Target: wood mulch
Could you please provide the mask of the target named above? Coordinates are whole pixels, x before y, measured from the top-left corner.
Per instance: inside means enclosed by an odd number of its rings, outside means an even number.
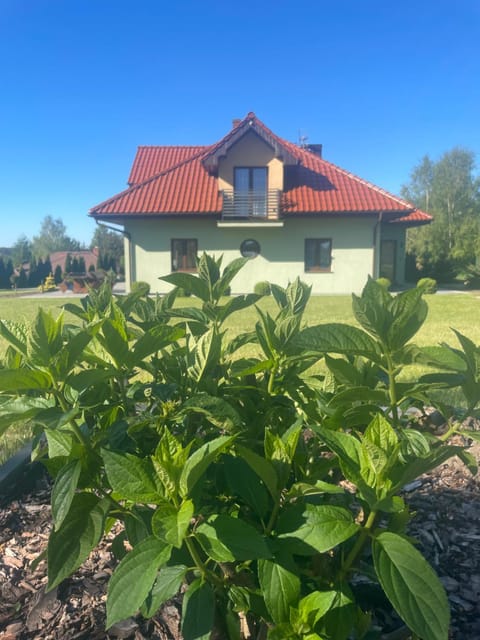
[[[115,566],[108,538],[92,553],[81,569],[51,592],[44,593],[47,580],[45,559],[38,561],[46,547],[51,521],[49,501],[50,487],[45,477],[40,477],[33,492],[5,502],[0,508],[0,640],[97,640],[111,638],[169,640],[182,640],[179,629],[181,606],[180,599],[173,599],[149,622],[138,616],[127,620],[105,632],[105,614],[106,584]],[[452,613],[450,640],[480,640],[480,476],[473,477],[459,460],[455,458],[406,487],[405,496],[415,515],[409,533],[418,540],[420,549],[436,570],[447,591]],[[480,461],[480,443],[473,443],[470,451]]]

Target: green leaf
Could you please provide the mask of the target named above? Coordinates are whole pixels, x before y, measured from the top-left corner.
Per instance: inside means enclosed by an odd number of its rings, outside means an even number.
[[[178,510],[174,505],[167,502],[160,504],[155,511],[152,518],[152,529],[155,536],[162,541],[175,547],[180,548],[187,533],[194,511],[193,501],[189,500],[184,500]]]
[[[478,431],[473,431],[465,429],[461,429],[461,434],[465,437],[470,438],[475,441],[480,442],[480,432]]]
[[[387,336],[388,343],[391,349],[399,349],[416,334],[423,324],[428,314],[428,307],[426,303],[422,298],[422,289],[414,288],[400,293],[393,298],[390,306],[390,310],[392,317],[392,321],[388,329]]]
[[[94,337],[85,331],[80,331],[69,338],[63,349],[65,349],[67,354],[66,363],[66,371],[62,372],[65,374],[78,364],[78,360],[86,347]]]
[[[259,581],[264,597],[266,606],[275,623],[289,622],[290,612],[290,607],[295,606],[300,595],[300,580],[296,572],[295,568],[288,563],[288,568],[277,562],[266,559],[258,560],[258,573]]]
[[[40,308],[34,321],[30,327],[30,332],[28,338],[28,355],[32,364],[45,367],[49,365],[51,360],[62,348],[62,340],[63,312],[56,321],[51,314],[46,312]]]
[[[242,421],[237,411],[226,401],[222,398],[208,395],[207,393],[201,393],[191,396],[182,406],[181,413],[194,412],[204,415],[214,425],[229,432],[239,430],[242,426]]]
[[[201,336],[193,348],[193,352],[195,360],[194,364],[191,368],[191,372],[194,378],[197,383],[201,381],[207,373],[211,370],[212,366],[216,366],[220,357],[221,351],[221,337],[213,327]]]
[[[450,458],[458,454],[464,448],[451,445],[443,445],[434,449],[426,456],[422,458],[417,458],[410,460],[404,465],[400,467],[394,467],[390,475],[393,485],[392,489],[399,490],[406,484],[414,480],[421,475],[430,471],[438,466]]]
[[[142,608],[142,615],[147,618],[152,617],[160,608],[165,602],[177,594],[184,580],[186,574],[188,570],[186,566],[182,565],[166,566],[162,567],[149,594]]]
[[[88,369],[81,371],[75,372],[68,376],[67,380],[67,384],[77,391],[81,392],[91,387],[115,377],[118,375],[118,371],[112,366],[104,369]]]
[[[182,289],[187,293],[189,293],[201,299],[202,301],[206,302],[210,299],[210,294],[208,286],[203,280],[196,276],[188,273],[177,272],[164,276],[160,277],[160,279]]]
[[[52,407],[52,401],[42,398],[38,398],[26,396],[21,397],[7,398],[0,404],[0,436],[10,427],[19,421],[26,422],[37,416],[43,411]]]
[[[52,381],[51,376],[47,373],[38,369],[36,370],[23,368],[21,369],[0,369],[0,392],[11,391],[17,392],[25,390],[50,390],[52,386]]]
[[[215,283],[213,287],[215,298],[218,299],[225,294],[233,279],[235,277],[248,261],[248,258],[239,257],[233,260],[227,265],[223,271],[222,276]],[[236,297],[231,299],[236,300]]]
[[[364,377],[362,371],[357,367],[346,359],[336,358],[326,355],[325,358],[325,362],[328,368],[333,374],[338,383],[353,387],[361,387],[364,383]]]
[[[101,454],[103,459],[108,480],[113,490],[124,498],[136,502],[156,502],[161,496],[159,489],[155,481],[156,475],[151,460],[142,458],[129,454],[120,454],[106,449],[102,449]]]
[[[285,291],[287,304],[292,314],[296,316],[302,314],[310,297],[312,287],[304,283],[297,277],[294,281],[288,285]]]
[[[352,435],[345,433],[334,431],[320,427],[314,425],[313,429],[317,432],[327,445],[340,458],[342,470],[347,479],[356,484],[365,499],[371,504],[375,504],[375,493],[372,488],[375,481],[375,477],[374,470],[371,466],[368,456],[358,440]]]
[[[336,640],[346,640],[351,638],[351,633],[355,620],[356,609],[352,592],[347,585],[342,585],[336,592],[332,605],[318,625],[318,630],[322,637],[333,638]]]
[[[293,522],[298,527],[293,530],[286,531],[282,528],[282,533],[277,537],[282,538],[293,538],[303,542],[321,553],[328,551],[353,536],[358,532],[360,527],[354,522],[352,514],[346,509],[339,507],[324,505],[315,505],[307,504],[300,522]]]
[[[210,585],[198,579],[191,583],[184,596],[182,611],[182,622],[181,629],[184,640],[209,640],[213,626],[215,606],[215,599],[213,591]]]
[[[293,340],[296,347],[310,351],[314,351],[322,353],[337,353],[349,355],[358,355],[365,356],[375,362],[381,362],[381,353],[378,344],[366,333],[360,329],[352,326],[338,323],[331,323],[307,328],[300,332]]]
[[[146,538],[124,557],[114,572],[109,582],[107,597],[107,616],[106,627],[109,628],[118,621],[123,620],[134,614],[140,607],[147,597],[157,576],[158,569],[169,560],[171,553],[171,547],[152,536]]]
[[[210,518],[207,523],[202,523],[196,530],[196,536],[207,554],[213,559],[219,562],[228,562],[259,559],[260,558],[270,558],[272,555],[266,540],[258,531],[241,519],[222,514]]]
[[[269,506],[269,497],[264,484],[260,478],[242,458],[230,456],[225,456],[224,461],[224,471],[230,489],[235,496],[239,496],[247,504],[253,509],[260,518],[264,518]]]
[[[431,567],[424,558],[407,540],[391,532],[383,532],[373,541],[372,548],[375,570],[383,589],[397,612],[411,630],[424,640],[447,640],[449,627],[449,604],[442,585]]]
[[[219,322],[224,322],[229,316],[238,311],[253,305],[263,296],[252,293],[254,294],[238,295],[230,298],[226,304],[218,308],[218,318]]]
[[[52,511],[52,515],[56,532],[60,528],[69,510],[74,497],[81,471],[81,464],[80,460],[72,460],[61,469],[56,478],[51,497]]]
[[[48,590],[52,589],[79,567],[98,543],[103,532],[103,526],[110,502],[108,499],[100,500],[94,495],[89,493],[83,493],[74,495],[68,514],[59,530],[51,532],[48,544]]]
[[[27,334],[26,327],[22,324],[3,319],[0,322],[0,336],[5,340],[24,356],[27,356]]]
[[[352,307],[356,320],[366,331],[385,342],[387,342],[387,335],[389,327],[392,321],[392,317],[388,310],[392,300],[392,297],[385,288],[369,277],[360,297],[352,294]]]
[[[172,327],[165,325],[157,325],[142,336],[134,343],[132,351],[132,364],[138,366],[143,359],[159,351],[179,339],[184,336],[184,330],[179,327]]]
[[[308,625],[312,630],[317,623],[327,612],[331,607],[337,596],[337,592],[333,591],[314,591],[299,601],[298,605],[298,609],[300,620]]]
[[[478,471],[478,464],[475,457],[470,452],[465,449],[461,449],[457,454],[457,455],[462,461],[474,477]]]
[[[275,501],[278,493],[278,484],[277,475],[274,467],[270,461],[255,453],[249,449],[240,445],[236,445],[236,450],[240,456],[261,479]]]
[[[102,330],[103,336],[99,335],[99,339],[113,360],[116,366],[120,369],[125,366],[129,367],[131,362],[131,357],[128,338],[124,326],[121,325],[116,321],[109,319],[105,319]]]
[[[53,458],[61,456],[65,456],[68,457],[71,453],[74,446],[74,437],[72,433],[68,431],[58,430],[46,430],[45,433],[48,445],[48,452],[49,458]]]
[[[201,447],[190,456],[184,466],[180,477],[179,486],[180,492],[183,498],[188,495],[208,467],[221,452],[225,451],[234,440],[232,436],[221,436],[207,443]]]

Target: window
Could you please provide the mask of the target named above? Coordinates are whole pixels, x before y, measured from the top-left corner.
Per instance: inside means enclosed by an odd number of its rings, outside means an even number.
[[[261,250],[260,244],[256,240],[252,239],[247,239],[242,242],[240,247],[240,251],[242,256],[248,258],[254,258],[260,254]]]
[[[330,272],[331,270],[332,254],[332,240],[330,239],[320,238],[322,239],[305,239],[305,272]]]
[[[197,271],[197,266],[196,262],[197,256],[197,239],[172,239],[171,244],[171,271]]]
[[[235,214],[239,216],[266,216],[267,210],[267,167],[235,167],[234,172],[234,192]]]

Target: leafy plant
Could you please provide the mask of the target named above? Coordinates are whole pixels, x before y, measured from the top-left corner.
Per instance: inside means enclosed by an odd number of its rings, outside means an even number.
[[[432,278],[426,277],[418,280],[417,287],[423,290],[424,294],[435,294],[438,288],[437,281]]]
[[[388,278],[384,277],[379,277],[381,278],[377,278],[376,281],[379,285],[383,286],[387,291],[390,289],[392,283],[391,282]]]
[[[150,298],[142,288],[117,299],[106,286],[66,309],[83,320],[81,329],[41,311],[31,327],[0,320],[0,335],[10,343],[0,370],[0,431],[26,419],[47,437],[37,442],[35,453],[55,478],[52,494],[53,529],[48,546],[49,589],[56,586],[80,566],[114,520],[124,525],[113,546],[120,560],[109,583],[107,603],[107,627],[139,611],[149,618],[184,585],[182,632],[185,640],[209,638],[212,631],[228,639],[337,640],[378,638],[373,594],[381,590],[408,627],[423,640],[446,640],[449,626],[448,603],[439,579],[405,533],[410,514],[401,496],[402,486],[456,454],[474,471],[474,461],[466,449],[448,443],[449,435],[465,432],[460,425],[465,414],[476,415],[480,399],[480,349],[457,332],[460,348],[419,349],[410,343],[426,318],[427,308],[419,288],[393,296],[378,283],[369,280],[361,296],[353,296],[353,309],[360,328],[337,323],[306,327],[302,318],[310,296],[310,287],[297,280],[285,288],[270,285],[277,311],[272,315],[257,307],[258,318],[254,330],[231,338],[223,326],[229,315],[258,301],[258,294],[225,299],[225,292],[245,261],[241,258],[222,269],[222,261],[203,254],[196,274],[174,273],[163,278],[175,287],[165,298]],[[448,422],[448,432],[440,437],[411,423],[406,408],[433,405],[432,390],[458,386],[466,398],[466,410],[460,418],[451,407],[437,404]],[[399,372],[414,361],[434,368],[434,372],[412,382],[399,381]],[[200,300],[200,307],[175,307],[179,286]],[[246,344],[257,347],[255,357],[243,358],[241,348]]]
[[[266,296],[270,295],[271,290],[270,287],[270,283],[266,281],[260,281],[255,284],[254,288],[254,292],[259,295]]]

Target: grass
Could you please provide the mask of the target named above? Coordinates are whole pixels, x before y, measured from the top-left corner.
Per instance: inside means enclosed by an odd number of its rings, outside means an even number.
[[[415,341],[419,346],[434,345],[444,342],[457,347],[456,337],[451,329],[453,327],[473,340],[476,344],[480,344],[480,323],[478,319],[480,312],[480,296],[469,293],[426,296],[429,309],[427,320],[417,335]],[[52,312],[56,318],[66,300],[61,298],[28,298],[11,295],[7,297],[0,296],[0,319],[4,319],[23,322],[27,324],[33,320],[39,307]],[[316,296],[311,298],[305,317],[306,324],[312,325],[330,322],[355,323],[352,311],[350,296]],[[0,439],[0,465],[3,458],[10,456],[28,441],[31,434],[27,425],[6,433]],[[235,314],[226,322],[226,327],[232,336],[253,328],[257,319],[255,309],[251,307]],[[276,314],[276,307],[272,297],[261,299],[259,306],[264,310]],[[178,302],[183,306],[198,305],[194,298],[183,298]],[[78,324],[80,320],[67,312],[66,318],[67,322]],[[0,338],[0,356],[4,351],[7,343]],[[408,374],[418,375],[417,369],[409,369]]]

